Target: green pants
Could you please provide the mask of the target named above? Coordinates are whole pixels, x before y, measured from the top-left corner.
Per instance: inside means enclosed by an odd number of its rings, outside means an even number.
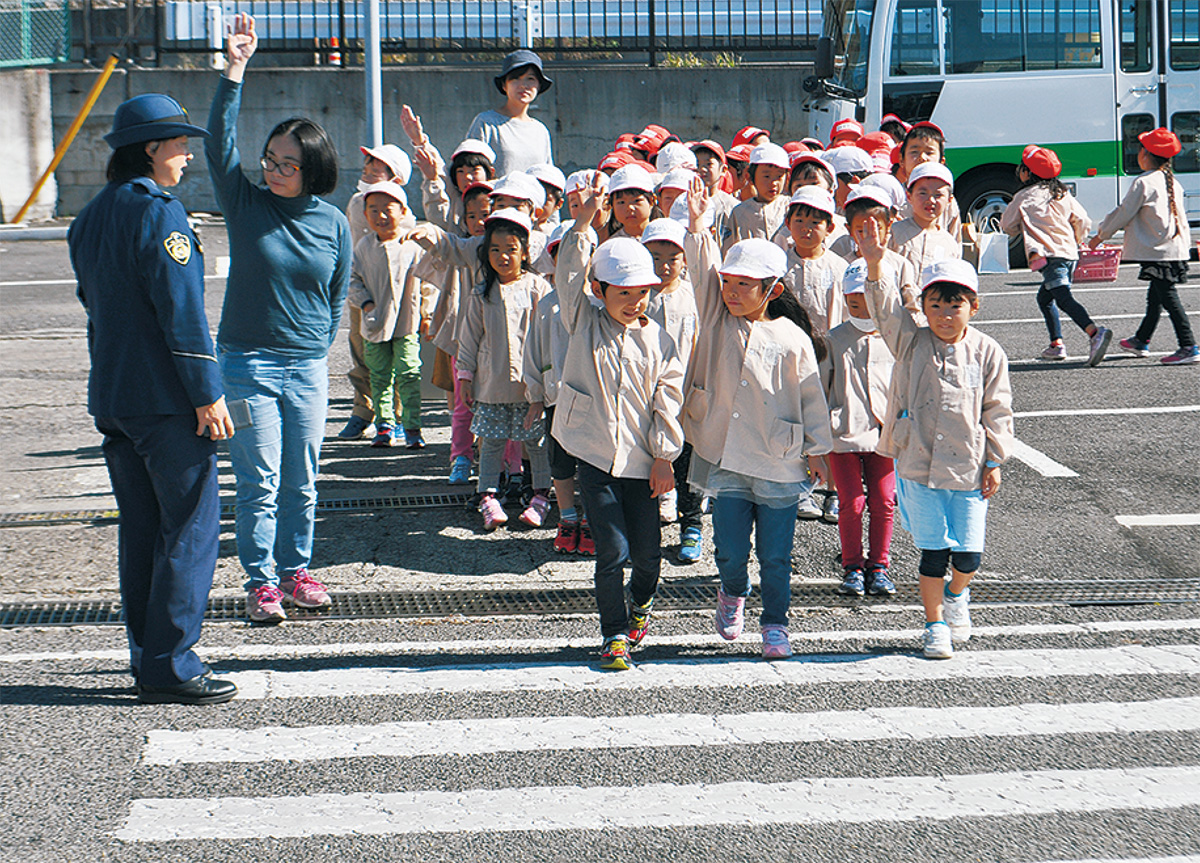
[[[364,359],[369,372],[372,402],[375,407],[377,425],[394,426],[393,389],[398,390],[401,406],[403,427],[408,430],[417,430],[421,428],[421,383],[420,334],[413,334],[378,343],[364,342]]]

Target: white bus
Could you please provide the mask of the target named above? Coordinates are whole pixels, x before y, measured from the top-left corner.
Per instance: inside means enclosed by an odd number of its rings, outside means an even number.
[[[1189,222],[1200,223],[1200,0],[831,0],[825,12],[825,33],[818,50],[817,75],[806,84],[813,93],[811,124],[815,135],[827,141],[831,124],[844,117],[857,117],[869,131],[878,128],[881,117],[892,112],[910,122],[929,120],[943,128],[947,139],[946,163],[956,177],[956,195],[964,215],[980,228],[996,221],[1018,186],[1014,173],[1023,145],[1034,143],[1054,148],[1063,162],[1063,177],[1096,222],[1115,207],[1139,171],[1137,134],[1160,125],[1172,129],[1184,143],[1173,164],[1185,192]]]

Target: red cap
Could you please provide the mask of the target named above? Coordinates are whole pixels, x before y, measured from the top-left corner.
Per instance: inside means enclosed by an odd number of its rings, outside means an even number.
[[[731,149],[735,148],[740,145],[749,144],[756,136],[765,135],[769,138],[769,133],[767,130],[753,126],[746,126],[737,132],[734,137],[731,145]]]
[[[903,129],[906,132],[912,128],[912,126],[897,115],[893,113],[888,113],[880,121],[881,126],[887,123],[892,122],[898,123]]]
[[[645,152],[652,157],[656,154],[670,136],[670,132],[664,127],[650,123],[635,137],[634,144],[636,148]]]
[[[932,130],[945,139],[945,135],[941,127],[929,121],[921,121],[912,125],[909,130],[910,131],[917,128],[927,128]]]
[[[884,132],[878,131],[861,136],[855,143],[860,148],[873,155],[878,152],[883,152],[890,153],[891,149],[896,145],[891,136]]]
[[[726,164],[726,153],[720,144],[710,139],[706,139],[701,141],[691,142],[688,146],[693,152],[698,149],[705,149],[710,151],[717,155],[722,164]]]
[[[782,145],[786,153],[793,154],[799,152],[808,152],[808,146],[798,141],[790,141]]]
[[[850,117],[837,121],[832,127],[831,132],[831,142],[842,136],[851,136],[856,140],[862,137],[864,132],[863,125]]]
[[[598,170],[605,171],[612,171],[638,160],[627,150],[609,152],[600,162],[598,166]]]
[[[1062,166],[1060,160],[1054,151],[1040,146],[1031,144],[1024,148],[1022,156],[1022,164],[1039,179],[1053,179],[1061,173]]]
[[[749,163],[750,154],[753,149],[749,144],[740,144],[730,148],[726,155],[727,161],[732,160]]]
[[[1182,149],[1180,139],[1173,133],[1165,128],[1157,128],[1138,135],[1138,140],[1145,149],[1152,154],[1161,158],[1170,158],[1180,153]]]
[[[816,152],[823,151],[825,145],[820,140],[812,137],[802,138],[800,143],[804,144],[809,147],[812,151]]]
[[[490,181],[478,181],[471,183],[462,193],[462,197],[465,198],[470,193],[476,190],[482,189],[487,191],[490,194],[494,187],[494,184]]]

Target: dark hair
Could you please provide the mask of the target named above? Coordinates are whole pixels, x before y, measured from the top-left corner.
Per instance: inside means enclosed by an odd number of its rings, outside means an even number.
[[[839,172],[836,176],[837,180],[848,186],[853,182],[855,183],[860,182],[870,175],[868,172],[858,171],[860,172]]]
[[[489,298],[490,290],[499,280],[499,275],[491,265],[489,257],[489,247],[495,235],[517,237],[522,249],[522,271],[528,271],[530,267],[529,252],[529,235],[521,226],[503,219],[497,219],[487,223],[483,237],[477,251],[483,275],[483,285],[482,296],[485,301]]]
[[[538,80],[538,94],[542,94],[544,75],[536,64],[530,63],[514,68],[505,74],[503,79],[504,83],[519,78],[529,71],[532,71]]]
[[[1181,217],[1177,208],[1175,197],[1173,162],[1171,157],[1163,157],[1152,153],[1143,146],[1146,154],[1154,170],[1159,170],[1164,173],[1168,199],[1169,210],[1175,225],[1175,230],[1171,238],[1178,236],[1182,230]]]
[[[901,158],[905,155],[907,145],[910,141],[921,139],[934,141],[938,145],[940,158],[944,158],[945,150],[945,139],[943,135],[935,129],[927,125],[923,126],[918,125],[909,130],[905,135],[903,141],[900,146]]]
[[[905,128],[900,122],[893,120],[881,124],[880,131],[889,135],[897,143],[901,143],[906,136]]]
[[[154,141],[142,141],[128,144],[115,149],[110,157],[106,171],[106,178],[109,183],[123,183],[135,178],[149,176],[153,173],[153,161],[146,148]],[[167,139],[156,139],[160,142]]]
[[[1020,170],[1023,169],[1029,173],[1029,179],[1022,182],[1022,188],[1038,185],[1044,186],[1054,200],[1061,200],[1070,190],[1057,177],[1053,178],[1040,178],[1030,170],[1027,166],[1022,163],[1018,167],[1018,180],[1020,177]]]
[[[490,191],[486,186],[480,185],[471,189],[463,195],[463,202],[464,208],[471,201],[480,196],[488,197],[490,203]]]
[[[611,206],[612,212],[605,227],[609,237],[612,237],[616,231],[622,229],[620,222],[616,219],[615,212],[615,206]],[[652,206],[648,221],[652,221],[659,218],[662,218],[664,214],[655,202]],[[648,199],[653,197],[656,199],[652,194],[640,189],[622,189],[612,195],[630,191],[644,196]]]
[[[798,163],[791,171],[788,182],[789,188],[799,179],[811,179],[815,178],[824,179],[831,190],[837,186],[837,179],[827,168],[810,160],[806,160]]]
[[[935,281],[924,288],[921,295],[922,303],[926,296],[932,296],[942,302],[947,303],[953,303],[961,298],[971,303],[978,303],[978,294],[965,286],[955,282],[945,281]]]
[[[764,291],[771,291],[776,283],[782,284],[783,288],[779,296],[768,302],[765,311],[768,318],[772,319],[785,318],[791,321],[808,335],[813,345],[817,362],[823,361],[827,353],[824,339],[815,333],[809,315],[790,288],[779,280],[763,279]]]
[[[316,122],[304,117],[294,117],[282,121],[269,133],[263,147],[262,155],[266,157],[266,151],[272,140],[283,135],[290,135],[296,142],[301,152],[300,163],[303,194],[325,195],[335,191],[338,180],[338,162],[336,149],[326,131]]]
[[[797,214],[806,217],[820,217],[832,226],[833,219],[832,215],[824,211],[803,203],[789,205],[784,222],[785,226]]]
[[[553,210],[558,210],[565,199],[565,192],[557,187],[543,181],[539,180],[545,192],[546,200],[545,205],[549,205],[552,196],[557,202],[558,206],[554,207]]]
[[[453,157],[448,169],[448,177],[453,186],[457,170],[465,167],[469,168],[480,167],[484,168],[488,179],[493,179],[495,175],[495,169],[493,163],[483,154],[468,151],[459,153]]]
[[[844,211],[847,226],[849,226],[855,216],[882,214],[887,216],[889,223],[893,217],[893,212],[891,208],[887,207],[868,197],[856,199],[845,204]]]

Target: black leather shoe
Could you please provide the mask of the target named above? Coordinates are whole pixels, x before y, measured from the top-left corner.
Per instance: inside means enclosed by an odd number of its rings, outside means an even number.
[[[176,685],[157,687],[139,684],[137,690],[137,695],[139,703],[162,704],[218,704],[231,700],[237,694],[237,687],[232,681],[220,680],[202,675]]]

